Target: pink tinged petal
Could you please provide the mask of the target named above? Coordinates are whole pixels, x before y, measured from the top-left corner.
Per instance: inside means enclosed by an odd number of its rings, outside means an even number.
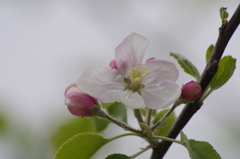
[[[153,59],[148,61],[144,64],[141,66],[145,66],[147,68],[146,71],[150,73],[145,77],[143,78],[142,83],[147,84],[145,85],[154,84],[158,84],[159,82],[167,80],[172,81],[176,81],[179,75],[179,72],[174,63],[168,61],[160,60]]]
[[[73,92],[75,91],[80,92],[80,91],[77,86],[76,83],[72,83],[72,84],[68,86],[65,90],[64,95],[66,98],[66,95],[69,90]],[[74,89],[74,90],[73,91],[73,89]]]
[[[87,109],[92,109],[90,108],[94,105],[98,105],[97,100],[92,97],[87,94],[75,92],[71,93],[67,93],[66,98],[68,99],[65,102],[66,105],[72,105],[76,107],[79,107]]]
[[[111,61],[109,65],[112,69],[117,69],[116,60],[115,59]]]
[[[153,57],[148,59],[147,58],[146,62],[157,59]]]
[[[114,102],[114,100],[109,97],[107,93],[110,90],[124,90],[125,86],[124,80],[122,76],[120,74],[118,70],[114,69],[113,69],[109,66],[101,66],[91,65],[86,67],[83,71],[77,78],[77,85],[82,91],[99,100],[102,102],[108,103],[110,102]]]
[[[112,90],[114,91],[109,91],[108,93],[111,98],[115,100],[114,101],[120,102],[124,104],[126,106],[130,108],[135,109],[144,108],[145,106],[143,99],[137,92],[134,92],[134,93],[130,90],[124,90],[126,91],[118,90]]]
[[[175,83],[171,81],[164,81],[158,84],[150,85],[145,86],[141,92],[143,98],[145,103],[147,104],[146,106],[152,109],[162,109],[167,107],[171,105],[178,99],[181,94],[181,88]]]
[[[69,105],[67,106],[69,111],[70,111],[70,113],[76,116],[89,116],[93,114],[91,110],[80,108],[78,108],[74,106]]]
[[[136,33],[132,33],[124,39],[122,43],[115,49],[115,57],[118,70],[119,70],[124,77],[128,77],[128,72],[133,68],[137,66],[137,64],[141,64],[142,62],[145,51],[148,45],[148,40],[144,37]]]

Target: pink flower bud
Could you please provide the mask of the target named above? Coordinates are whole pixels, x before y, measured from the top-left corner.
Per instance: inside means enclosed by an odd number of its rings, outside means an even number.
[[[113,69],[117,69],[116,60],[114,59],[110,62],[109,66]]]
[[[89,116],[93,115],[93,107],[99,107],[99,106],[96,99],[90,96],[89,95],[82,92],[81,92],[75,83],[72,84],[66,88],[64,95],[65,95],[65,104],[67,105],[70,112],[72,114],[76,116]]]
[[[193,81],[191,81],[189,82],[182,87],[182,90],[181,99],[187,100],[191,100],[190,101],[199,99],[202,95],[202,90],[201,85],[197,82]]]

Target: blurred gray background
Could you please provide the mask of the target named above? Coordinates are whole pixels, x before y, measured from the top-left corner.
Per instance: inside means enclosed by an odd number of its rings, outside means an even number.
[[[77,76],[86,65],[93,64],[108,64],[114,57],[114,50],[126,36],[133,32],[139,33],[147,38],[150,42],[145,55],[146,59],[152,57],[168,60],[177,64],[175,60],[169,56],[170,52],[179,53],[188,57],[202,73],[205,66],[205,52],[210,44],[215,44],[218,34],[218,29],[221,24],[219,13],[220,7],[227,7],[230,17],[238,5],[240,0],[214,0],[210,1],[172,0],[67,0],[0,0],[0,115],[4,117],[8,124],[6,132],[0,133],[0,149],[1,159],[44,159],[53,158],[53,151],[50,144],[50,135],[58,125],[68,119],[73,117],[68,111],[63,102],[64,100],[63,92],[68,85],[74,82]],[[240,93],[240,76],[239,63],[237,60],[237,68],[233,76],[227,84],[213,94],[205,101],[203,106],[184,129],[185,134],[190,138],[210,142],[223,158],[236,159],[240,157],[240,115],[239,101]],[[145,147],[147,143],[135,137],[127,137],[115,141],[105,146],[92,159],[101,159],[112,153],[124,153],[130,156],[139,151],[139,147]],[[235,58],[240,59],[240,28],[237,29],[225,51],[225,55],[231,55]],[[164,158],[169,159],[177,158],[184,159],[189,158],[186,150],[182,146],[174,144]],[[125,132],[113,124],[109,126],[112,132],[103,132],[104,137],[110,137]],[[178,65],[181,74],[177,82],[180,86],[194,78],[184,73]],[[136,159],[147,159],[152,151],[147,151]],[[130,124],[137,126],[134,118],[130,116]],[[179,106],[176,110],[178,114],[184,106]]]

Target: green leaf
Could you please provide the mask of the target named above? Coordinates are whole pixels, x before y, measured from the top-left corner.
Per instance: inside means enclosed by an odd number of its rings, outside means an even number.
[[[5,115],[4,117],[1,113],[0,115],[0,133],[4,133],[2,134],[6,133],[7,128],[8,124],[7,119],[6,121]]]
[[[220,10],[220,14],[221,20],[227,19],[228,18],[228,14],[226,10],[228,9],[225,7],[221,7]]]
[[[230,56],[224,56],[220,61],[219,63],[219,67],[217,72],[214,76],[211,82],[210,83],[210,88],[213,90],[215,90],[219,88],[225,84],[231,77],[234,72],[234,71],[236,67],[236,59],[235,59]]]
[[[70,139],[65,142],[58,150],[55,156],[55,159],[88,159],[99,149],[111,140],[112,139],[106,139],[101,136],[97,134],[90,133],[86,133],[84,134],[80,134],[76,135]]]
[[[108,156],[104,159],[129,159],[132,157],[129,157],[124,154],[112,154]]]
[[[51,138],[51,140],[55,148],[57,148],[67,140],[75,135],[80,133],[91,132],[95,132],[95,129],[93,124],[91,120],[92,119],[86,118],[74,117],[74,118],[63,124],[58,127],[58,128],[53,134]]]
[[[186,57],[180,54],[174,53],[170,53],[170,56],[173,56],[178,62],[183,69],[186,73],[192,76],[198,80],[200,77],[199,71],[197,69],[194,65],[194,64],[189,61]]]
[[[103,108],[105,108],[109,114],[110,115],[115,118],[119,120],[123,121],[127,123],[127,112],[126,108],[122,103],[118,102],[113,102],[115,103],[102,103]]]
[[[180,138],[182,143],[186,148],[186,146],[190,146],[189,143],[187,136],[181,131],[180,134]]]
[[[103,129],[107,129],[106,128],[110,122],[108,120],[96,117],[91,117],[93,118],[90,118],[94,125],[96,133],[97,132],[99,132],[105,130]]]
[[[201,141],[197,141],[192,139],[188,140],[186,136],[183,132],[180,133],[181,137],[181,141],[183,145],[184,146],[186,147],[189,153],[190,158],[193,159],[221,159],[221,157],[220,156],[212,146],[212,145],[207,142]]]
[[[214,50],[214,45],[210,45],[207,50],[206,53],[206,62],[208,62],[212,54],[213,48]]]
[[[156,128],[155,133],[156,135],[161,136],[165,136],[173,124],[176,119],[176,116],[174,112],[172,112],[168,117],[161,125]],[[165,109],[163,110],[158,113],[157,114],[152,122],[154,123],[152,124],[154,124],[160,119],[167,113],[169,109]]]

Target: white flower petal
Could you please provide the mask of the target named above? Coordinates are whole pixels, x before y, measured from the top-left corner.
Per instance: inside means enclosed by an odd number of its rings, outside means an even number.
[[[126,91],[118,90],[111,90],[113,91],[108,91],[109,96],[115,101],[123,103],[124,105],[130,108],[135,109],[144,108],[145,106],[143,99],[137,92],[134,92],[134,93],[130,90],[124,90]]]
[[[133,68],[137,66],[137,64],[141,64],[143,59],[144,54],[147,46],[148,46],[148,40],[144,37],[136,33],[132,33],[124,39],[122,43],[115,49],[115,57],[118,69],[124,77],[128,77],[128,72]]]
[[[146,106],[152,109],[162,109],[167,107],[174,103],[179,97],[181,94],[181,88],[175,83],[171,81],[164,81],[160,83],[152,85],[146,85],[142,91],[141,92],[143,98],[145,103],[146,103]]]
[[[124,80],[122,76],[120,75],[119,71],[108,66],[103,66],[89,65],[91,66],[87,66],[77,78],[77,79],[76,83],[80,90],[99,100],[102,102],[110,103],[108,102],[114,102],[114,100],[113,100],[108,96],[107,91],[112,90],[124,90],[125,86]]]
[[[167,80],[172,81],[176,81],[179,75],[179,72],[174,63],[167,61],[162,60],[158,60],[154,59],[155,60],[151,60],[147,61],[147,62],[141,66],[145,66],[147,68],[146,71],[150,73],[145,77],[143,78],[142,83],[147,84],[145,85],[154,84],[158,84],[159,82]]]

